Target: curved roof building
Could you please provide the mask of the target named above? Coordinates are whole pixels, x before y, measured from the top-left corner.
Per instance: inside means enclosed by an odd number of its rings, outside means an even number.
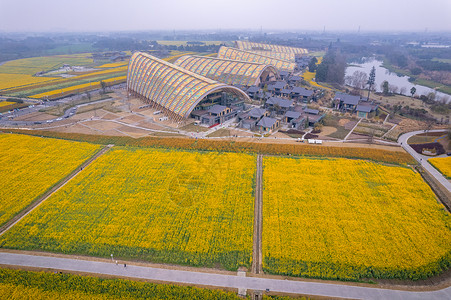
[[[248,51],[222,46],[219,50],[217,57],[224,59],[239,60],[249,62],[254,62],[268,65],[272,65],[278,69],[291,72],[295,70],[296,64],[292,62],[263,55]]]
[[[223,83],[234,85],[244,85],[246,86],[257,85],[261,82],[264,82],[272,79],[275,80],[278,75],[277,69],[272,66],[258,63],[233,60],[201,56],[186,55],[179,58],[174,64],[194,73],[198,74]]]
[[[268,56],[279,59],[295,62],[295,54],[293,53],[276,52],[272,51],[256,50],[248,50],[250,51],[257,54]]]
[[[308,53],[308,49],[293,47],[285,46],[269,44],[251,42],[249,41],[236,41],[236,45],[238,49],[246,50],[251,51],[257,50],[268,51],[297,54],[299,55]]]
[[[144,53],[137,52],[132,55],[129,64],[127,79],[127,87],[129,91],[139,95],[146,101],[165,111],[170,117],[176,120],[181,120],[188,117],[198,103],[210,94],[221,92],[228,92],[240,98],[248,99],[248,96],[241,90],[232,86],[221,83],[199,75]]]

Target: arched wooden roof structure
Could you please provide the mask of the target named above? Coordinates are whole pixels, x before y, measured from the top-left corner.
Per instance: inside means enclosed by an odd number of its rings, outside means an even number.
[[[296,66],[296,64],[290,61],[279,59],[265,55],[258,54],[250,51],[241,50],[239,49],[222,46],[219,50],[217,57],[224,59],[239,60],[247,62],[254,62],[263,64],[272,65],[279,70],[293,72]]]
[[[232,85],[243,85],[245,86],[258,85],[263,77],[271,74],[275,77],[278,76],[278,71],[274,66],[259,63],[249,62],[202,56],[187,55],[179,58],[174,64],[194,73],[204,76],[217,81]]]
[[[128,91],[140,96],[145,101],[162,109],[173,119],[180,121],[188,117],[199,102],[209,94],[223,91],[233,94],[241,98],[248,99],[248,96],[241,90],[235,87],[215,81],[182,68],[142,52],[136,52],[132,56],[129,63],[127,78],[127,87]]]

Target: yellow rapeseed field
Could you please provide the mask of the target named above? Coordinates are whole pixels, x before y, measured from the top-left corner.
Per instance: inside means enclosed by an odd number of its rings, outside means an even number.
[[[55,80],[55,78],[45,77],[36,77],[31,75],[21,74],[4,74],[0,73],[0,89],[5,89],[13,87],[23,86],[31,84],[39,83],[48,82]]]
[[[255,171],[255,156],[235,153],[195,152],[115,147],[97,160],[0,238],[0,247],[24,249],[37,249],[67,253],[78,253],[107,257],[112,253],[118,258],[132,258],[149,261],[225,268],[235,270],[240,266],[250,266],[252,254],[253,210],[253,178]]]
[[[90,276],[75,275],[64,273],[25,271],[12,269],[0,269],[0,294],[2,300],[30,299],[37,300],[49,300],[53,299],[58,300],[62,299],[66,300],[123,299],[129,300],[136,299],[160,300],[161,299],[191,299],[214,300],[243,300],[235,292],[189,286],[183,286],[171,284],[161,284],[113,278],[101,278]],[[305,298],[295,298],[299,300],[305,300]]]
[[[447,156],[449,157],[444,157],[430,158],[428,161],[435,167],[446,177],[450,179],[451,179],[451,156]]]
[[[8,106],[12,104],[14,104],[17,102],[4,101],[0,101],[0,107]]]
[[[76,142],[12,134],[0,134],[0,179],[0,221],[0,225],[7,221],[48,189],[75,169],[98,150],[101,146],[80,142]]]
[[[111,63],[107,63],[96,67],[99,68],[114,68],[122,66],[128,65],[128,61],[121,61],[123,62]]]
[[[450,266],[451,238],[451,217],[436,200],[433,193],[427,184],[422,181],[420,175],[407,168],[401,167],[391,167],[365,161],[342,159],[321,160],[268,157],[264,159],[263,224],[263,269],[268,272],[287,275],[348,280],[355,280],[361,278],[395,278],[414,279],[423,278],[439,273]]]
[[[78,90],[83,91],[87,89],[88,88],[101,88],[100,81],[96,81],[96,82],[87,83],[76,85],[69,87],[41,93],[29,97],[32,98],[45,98],[45,97],[54,95],[63,94]],[[109,83],[121,81],[125,81],[126,80],[126,76],[121,76],[117,77],[114,77],[109,79],[103,80],[104,82]]]

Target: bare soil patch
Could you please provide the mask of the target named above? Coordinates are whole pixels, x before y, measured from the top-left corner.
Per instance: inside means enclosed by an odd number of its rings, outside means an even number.
[[[146,130],[141,129],[123,125],[114,129],[119,131],[122,132],[123,132],[127,135],[129,135],[136,138],[141,137],[147,135],[149,135],[150,132]]]
[[[342,119],[341,118],[338,122],[339,127],[340,126],[345,126],[348,122],[349,124],[350,120],[345,118]]]
[[[162,130],[170,132],[173,132],[173,130],[167,128],[154,123],[147,120],[144,120],[140,122],[135,125],[141,127],[150,129],[155,130]]]
[[[94,121],[88,121],[82,122],[82,124],[101,131],[104,131],[120,127],[122,125],[113,122],[97,120],[92,120]]]
[[[33,112],[33,113],[16,117],[14,120],[21,121],[40,121],[44,120],[53,119],[56,117],[54,116],[46,113],[38,112]]]
[[[128,116],[123,118],[119,121],[129,124],[135,124],[145,119],[144,118],[144,117],[139,116],[135,115],[130,115]]]
[[[325,136],[333,133],[337,131],[337,128],[329,126],[323,126],[321,130],[320,136]]]
[[[118,118],[121,116],[117,116],[119,115],[113,113],[107,112],[106,114],[102,116],[102,119],[107,120],[113,120]]]
[[[71,117],[71,119],[76,120],[86,120],[94,118],[101,118],[109,112],[107,112],[101,109],[97,110],[94,110],[80,113],[75,115]]]

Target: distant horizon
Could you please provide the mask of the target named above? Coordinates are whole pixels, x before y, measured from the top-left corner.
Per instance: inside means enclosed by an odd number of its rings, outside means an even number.
[[[93,30],[89,31],[73,30],[48,30],[42,31],[38,30],[34,31],[12,31],[0,30],[0,34],[92,34],[99,33],[97,34],[108,33],[164,33],[172,34],[191,33],[204,33],[208,34],[219,33],[242,33],[240,34],[251,33],[253,34],[262,32],[264,34],[296,33],[300,34],[304,33],[327,34],[335,34],[340,33],[361,35],[370,34],[420,34],[424,35],[442,33],[451,34],[451,30],[422,31],[408,30],[395,30],[391,31],[373,30],[337,30],[329,29],[324,30],[302,29],[258,29],[242,28],[244,29],[234,28],[222,28],[220,29],[150,29],[106,30]]]
[[[360,26],[360,32],[451,32],[451,22],[447,21],[451,15],[451,0],[430,0],[426,3],[421,0],[400,1],[380,0],[375,4],[363,3],[359,0],[318,0],[314,3],[304,0],[217,0],[213,1],[199,0],[131,0],[126,2],[115,0],[81,0],[77,1],[45,0],[38,1],[26,0],[0,0],[0,32],[66,32],[70,33],[85,32],[128,32],[132,31],[167,30],[207,30],[220,31],[244,30],[259,31],[262,26],[265,31],[307,31],[322,32],[325,26],[326,32],[358,32]]]

